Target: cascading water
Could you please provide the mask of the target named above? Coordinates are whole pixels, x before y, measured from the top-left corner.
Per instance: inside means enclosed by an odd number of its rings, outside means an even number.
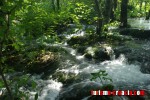
[[[80,87],[84,87],[83,84],[88,84],[90,81],[91,75],[90,73],[99,71],[100,70],[106,70],[106,73],[107,71],[109,77],[113,80],[113,83],[112,83],[115,87],[115,89],[130,90],[141,90],[139,89],[145,90],[148,92],[150,92],[150,74],[146,74],[142,73],[140,69],[140,65],[136,64],[129,64],[127,58],[122,53],[117,59],[113,59],[97,63],[95,63],[84,58],[84,55],[81,55],[77,53],[75,49],[73,49],[70,47],[65,43],[66,44],[54,45],[63,48],[75,58],[75,62],[77,63],[70,64],[71,60],[71,59],[66,60],[66,62],[63,62],[70,67],[60,68],[56,71],[58,72],[62,72],[66,74],[67,75],[73,74],[76,76],[80,77],[80,82],[74,84],[69,87],[69,89],[63,89],[63,93],[73,92],[72,91],[72,90],[76,85]],[[59,98],[58,94],[63,86],[63,84],[52,81],[47,81],[48,84],[45,84],[39,96],[39,100],[52,100],[56,99],[56,94]],[[140,43],[141,48],[148,49],[149,49],[149,41],[142,42],[141,40],[141,45]],[[81,36],[85,34],[84,31],[79,31],[81,32],[75,35],[71,35],[67,36],[69,40],[72,36]],[[103,82],[106,84],[110,83],[112,82],[106,81]],[[95,82],[101,84],[99,80],[94,80],[98,82]],[[124,100],[128,100],[128,98],[124,97],[123,98]],[[110,47],[107,48],[110,50]],[[94,86],[98,86],[100,85],[96,85]],[[121,97],[120,100],[122,100]]]
[[[133,64],[128,64],[124,55],[119,55],[121,56],[117,59],[109,61],[105,61],[101,63],[92,64],[87,61],[87,63],[83,58],[81,59],[79,59],[80,57],[81,56],[76,56],[77,60],[78,58],[80,61],[82,60],[82,63],[76,65],[71,67],[71,68],[59,70],[62,71],[63,71],[67,73],[71,72],[77,74],[77,73],[82,75],[83,72],[84,74],[90,76],[90,75],[91,72],[95,72],[101,69],[102,70],[106,70],[106,71],[113,80],[114,84],[120,86],[118,85],[122,86],[123,89],[132,89],[136,88],[141,89],[147,88],[146,87],[150,82],[150,74],[143,74],[140,70],[140,66]],[[84,76],[82,77],[86,77],[86,78],[88,77]],[[75,55],[77,54],[72,54]],[[89,73],[87,74],[84,73]],[[90,77],[89,78],[90,80]],[[133,86],[135,87],[132,87]]]
[[[72,49],[72,48],[68,46],[66,42],[63,43],[65,44],[60,44],[52,45],[48,44],[47,46],[53,46],[60,47],[64,49],[74,57],[75,59],[70,58],[64,59],[66,60],[62,62],[62,66],[64,63],[65,67],[59,68],[55,71],[64,73],[67,75],[74,74],[74,75],[79,77],[78,83],[71,84],[69,88],[63,88],[63,84],[59,82],[58,82],[52,78],[48,80],[45,80],[41,79],[41,76],[36,76],[38,75],[32,76],[32,78],[38,85],[35,91],[30,90],[30,96],[31,94],[30,100],[33,100],[37,90],[39,95],[38,100],[54,100],[59,98],[59,94],[61,92],[62,88],[64,93],[72,92],[72,90],[75,86],[80,88],[81,87],[85,88],[88,83],[93,84],[94,84],[93,88],[101,86],[101,84],[99,80],[94,80],[97,82],[92,82],[90,81],[91,75],[90,73],[99,71],[100,70],[106,70],[106,73],[107,71],[109,77],[113,80],[113,82],[105,81],[104,82],[105,84],[112,83],[115,87],[115,89],[119,89],[126,90],[130,89],[137,90],[143,89],[150,93],[150,74],[146,74],[142,73],[140,69],[141,69],[139,64],[129,64],[127,59],[124,54],[122,54],[117,58],[114,57],[114,55],[112,55],[112,59],[110,60],[105,61],[96,63],[92,61],[85,59],[84,55],[78,54],[75,49]],[[149,50],[150,45],[150,41],[141,41],[140,47],[146,50]],[[63,35],[66,36],[68,40],[69,39],[73,36],[84,36],[85,32],[84,30],[80,30],[77,34],[71,35]],[[112,50],[110,47],[106,48],[110,51]],[[125,96],[123,100],[127,100],[129,99],[125,98]],[[88,99],[88,96],[86,99],[86,96],[84,100]],[[71,95],[75,95],[75,93],[73,91],[74,94]],[[122,99],[116,99],[118,100],[122,100]]]
[[[38,94],[39,94],[38,100],[55,100],[55,99],[58,95],[61,89],[61,87],[64,85],[62,83],[54,81],[55,80],[46,80],[38,79],[34,79],[38,84],[37,88],[40,88],[37,90],[40,90]],[[29,99],[35,99],[33,97]],[[34,91],[33,94],[35,95]]]
[[[107,74],[108,72],[109,77],[111,77],[113,81],[113,85],[115,86],[115,89],[130,90],[142,90],[140,89],[147,91],[145,92],[150,92],[150,74],[145,74],[141,72],[141,68],[142,68],[141,64],[137,63],[131,63],[133,64],[128,63],[128,61],[124,54],[121,54],[119,57],[119,58],[106,61],[98,63],[93,63],[88,61],[84,59],[84,55],[78,55],[74,49],[69,48],[69,52],[74,56],[75,56],[76,59],[80,61],[80,63],[73,66],[65,69],[61,69],[60,71],[68,74],[69,73],[74,73],[75,75],[79,75],[82,81],[80,82],[85,82],[84,85],[87,81],[87,83],[90,81],[91,75],[90,73],[99,71],[100,70],[106,70]],[[139,40],[140,44],[140,47],[145,50],[149,50],[149,41],[145,40],[147,41],[140,40],[142,41]],[[72,92],[73,91],[69,91],[74,88],[75,84],[70,87],[69,86],[69,90],[66,89],[66,90],[62,92],[64,93]],[[129,99],[124,97],[124,100],[128,100]],[[106,81],[105,84],[107,84],[110,82]],[[68,50],[67,46],[66,48],[65,46],[64,48]],[[135,50],[131,51],[134,52],[134,51]],[[99,82],[101,81],[96,81]],[[120,99],[122,100],[121,97]],[[77,85],[78,87],[78,84]]]

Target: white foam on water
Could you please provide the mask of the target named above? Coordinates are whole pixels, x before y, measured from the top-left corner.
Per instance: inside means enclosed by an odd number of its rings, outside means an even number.
[[[73,34],[67,35],[66,36],[67,39],[70,39],[75,36],[84,36],[85,35],[85,31],[81,30],[77,31],[79,32]]]
[[[126,63],[126,58],[125,60],[124,56],[120,56],[120,58],[112,61],[108,61],[104,62],[99,65],[95,66],[89,66],[85,69],[82,70],[85,71],[89,72],[97,70],[98,71],[100,69],[104,69],[113,80],[113,82],[117,83],[120,82],[125,82],[127,84],[132,84],[141,85],[141,83],[148,82],[149,82],[150,85],[150,74],[144,74],[140,71],[140,67],[137,65],[130,64],[132,65],[130,65]]]
[[[150,29],[150,20],[145,20],[145,18],[141,18],[139,19],[131,18],[133,19],[128,19],[128,21],[131,26],[131,27],[135,28],[144,29]]]
[[[76,65],[75,65],[71,67],[70,68],[58,70],[61,72],[64,72],[68,74],[71,73],[76,74],[76,75],[80,73],[79,69],[77,68],[80,66]]]
[[[143,74],[140,70],[140,66],[132,64],[128,64],[124,55],[119,55],[121,56],[117,59],[110,61],[105,61],[101,63],[97,64],[91,64],[87,62],[83,61],[87,65],[86,67],[84,66],[85,67],[82,66],[83,64],[76,65],[76,66],[77,67],[73,66],[70,68],[61,70],[67,73],[75,73],[76,75],[79,74],[83,74],[88,76],[89,79],[90,77],[89,78],[90,73],[99,71],[100,70],[106,70],[106,73],[107,71],[109,77],[112,79],[114,84],[123,85],[128,85],[135,86],[135,85],[142,89],[143,88],[147,85],[145,84],[150,84],[150,74]]]
[[[38,100],[55,100],[57,96],[58,96],[61,89],[63,85],[61,82],[58,82],[54,80],[43,80],[38,77],[34,76],[35,77],[32,77],[37,84],[37,88],[35,89],[38,91],[30,91],[30,96],[31,94],[30,100],[34,100],[34,95],[35,97],[36,92],[38,92]]]
[[[55,100],[59,93],[61,89],[62,85],[63,84],[52,80],[49,80],[45,82],[48,84],[43,87],[41,92],[40,93],[38,100]]]
[[[84,55],[80,55],[82,56],[76,56],[76,59],[81,60],[85,59],[84,58]]]

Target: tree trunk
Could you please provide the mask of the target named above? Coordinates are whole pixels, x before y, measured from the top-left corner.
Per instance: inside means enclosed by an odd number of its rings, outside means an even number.
[[[57,9],[59,12],[60,8],[60,0],[57,0]]]
[[[97,14],[98,14],[98,18],[97,22],[98,20],[97,24],[96,33],[99,34],[101,33],[102,29],[102,21],[103,23],[102,17],[102,13],[99,5],[99,1],[98,0],[94,0]]]
[[[13,96],[10,88],[9,87],[9,86],[4,75],[3,70],[4,68],[2,62],[3,57],[2,59],[3,55],[3,50],[2,52],[4,44],[7,36],[9,32],[10,26],[10,21],[9,14],[6,14],[5,17],[6,27],[7,25],[6,29],[3,34],[4,34],[3,37],[0,42],[0,76],[1,76],[5,86],[9,95],[9,99],[12,100],[13,100]]]
[[[147,13],[146,11],[146,20],[149,20],[150,16],[150,9]]]
[[[52,6],[54,12],[55,10],[55,0],[52,0]]]
[[[142,9],[142,3],[144,2],[140,1],[140,13]]]
[[[0,38],[0,76],[1,76],[5,86],[8,93],[9,99],[12,100],[13,100],[13,96],[10,88],[4,75],[3,70],[4,70],[3,63],[3,50],[4,44],[6,40],[6,38],[9,32],[10,28],[10,14],[16,7],[15,8],[11,9],[13,10],[7,11],[0,10],[1,14],[0,17],[3,19],[5,19],[0,22],[0,26],[2,27],[6,26],[6,28],[3,33],[0,34],[4,34],[2,36],[2,38]],[[3,0],[5,1],[1,1],[0,4],[1,2],[0,7],[5,6],[4,4],[7,3],[7,0]],[[4,25],[5,24],[7,25]]]
[[[122,28],[126,28],[127,26],[127,12],[128,0],[122,0],[121,5],[121,10],[120,19],[121,23],[120,27]]]
[[[118,0],[113,0],[114,4],[114,10],[116,10],[117,6],[117,4]]]
[[[145,3],[145,11],[146,13],[147,4],[146,0]]]
[[[110,22],[110,18],[112,14],[113,10],[112,11],[113,5],[113,0],[105,0],[105,5],[104,18],[105,16],[104,23],[106,24]]]
[[[116,11],[117,7],[117,3],[118,1],[117,0],[113,0],[112,3],[113,6],[112,7],[110,17],[112,21],[116,20],[116,17],[114,13]]]

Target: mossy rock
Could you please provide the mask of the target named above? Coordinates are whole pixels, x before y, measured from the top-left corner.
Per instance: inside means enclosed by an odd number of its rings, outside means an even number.
[[[41,73],[43,73],[44,71],[44,73],[50,70],[52,71],[56,69],[57,69],[57,68],[59,64],[59,56],[56,54],[52,52],[44,52],[46,53],[41,53],[39,56],[29,63],[29,64],[26,69],[28,72],[33,73],[38,73],[36,74]]]
[[[93,58],[91,54],[87,53],[86,54],[85,52],[84,57],[90,60]]]
[[[107,50],[106,48],[100,47],[88,47],[85,51],[85,52],[84,56],[88,59],[94,59],[100,61],[110,60],[111,59],[111,55]]]
[[[70,45],[73,45],[78,44],[82,45],[87,44],[85,43],[89,40],[85,37],[83,36],[73,36],[70,40],[69,39],[67,43]]]
[[[58,81],[63,83],[64,84],[72,84],[74,82],[76,82],[74,81],[78,79],[78,77],[75,73],[71,73],[59,72],[55,72],[52,76],[53,78],[58,80]]]
[[[102,60],[100,61],[110,60],[110,56],[109,55],[105,50],[106,49],[101,48],[100,49],[96,49],[95,51],[94,58],[97,59]]]
[[[85,46],[80,46],[77,48],[77,52],[83,54],[84,54],[85,51],[87,47]]]

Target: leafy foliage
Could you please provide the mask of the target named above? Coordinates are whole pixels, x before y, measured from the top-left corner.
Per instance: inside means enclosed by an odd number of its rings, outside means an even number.
[[[36,87],[37,83],[35,81],[31,80],[29,75],[24,75],[22,76],[16,76],[12,79],[10,83],[11,83],[11,89],[13,90],[12,93],[14,97],[14,99],[20,100],[24,99],[22,100],[29,100],[29,93],[24,90],[28,89],[26,87],[30,88],[29,87],[29,86],[34,90]],[[1,99],[6,100],[10,99],[9,98],[9,96],[8,96],[6,91],[2,91],[5,92],[1,97]],[[37,100],[37,98],[38,94],[35,95],[35,100]]]
[[[103,85],[104,84],[103,81],[104,80],[113,82],[112,81],[112,79],[108,77],[108,75],[105,70],[99,70],[98,72],[92,73],[91,72],[92,77],[91,80],[96,80],[98,77]]]
[[[112,36],[107,32],[110,26],[119,26],[120,13],[121,7],[120,9],[121,0],[117,0],[116,5],[114,4],[112,5],[111,14],[108,16],[103,16],[107,11],[107,4],[105,0],[98,0],[98,6],[101,12],[97,13],[96,9],[96,5],[93,1],[83,0],[1,0],[0,3],[0,73],[2,77],[9,72],[23,71],[28,72],[32,72],[37,69],[41,69],[40,65],[44,66],[41,71],[47,69],[46,65],[52,65],[47,68],[53,70],[57,68],[59,64],[58,59],[58,55],[54,53],[59,53],[62,49],[52,47],[47,49],[45,45],[50,44],[62,42],[62,39],[57,36],[61,34],[69,28],[70,28],[70,24],[75,24],[80,27],[81,24],[92,25],[95,27],[86,28],[85,31],[89,34],[84,37],[80,37],[76,36],[71,38],[68,42],[73,47],[85,46],[90,45],[96,42],[102,40],[98,34],[95,34],[98,28],[99,21],[102,21],[102,31],[106,32],[100,32],[105,39]],[[9,98],[14,96],[14,97],[19,99],[28,98],[28,93],[20,90],[20,88],[25,86],[28,84],[28,80],[27,76],[18,77],[14,76],[16,78],[7,80],[3,77],[3,81],[0,80],[0,88],[6,87],[7,91],[6,94],[13,94]],[[130,17],[139,17],[144,16],[150,9],[150,3],[146,0],[130,0],[128,6],[128,13]],[[102,84],[104,80],[112,81],[107,75],[106,71],[101,70],[95,73],[91,73],[92,77],[92,80],[99,78]],[[113,22],[109,23],[103,23],[106,18],[104,17],[109,17],[109,18]],[[34,88],[36,87],[36,83],[32,81],[32,87]],[[38,99],[38,94],[35,95],[35,100]],[[28,67],[28,71],[23,70]],[[65,80],[63,77],[61,81]],[[100,14],[102,16],[97,16]],[[6,97],[8,100],[8,95]],[[73,32],[68,33],[72,34]]]

